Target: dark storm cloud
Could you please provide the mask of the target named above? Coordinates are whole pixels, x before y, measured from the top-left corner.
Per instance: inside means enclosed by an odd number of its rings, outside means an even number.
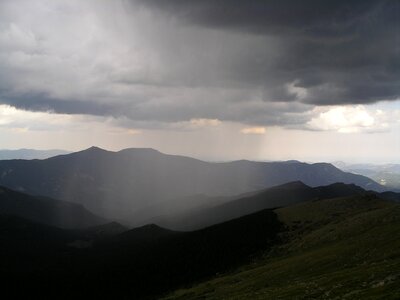
[[[319,105],[371,103],[381,100],[396,100],[400,94],[400,1],[297,1],[293,0],[265,1],[252,0],[248,1],[176,0],[168,1],[142,0],[141,4],[162,12],[187,24],[222,30],[275,37],[280,45],[280,54],[272,65],[263,64],[268,58],[262,54],[237,61],[228,67],[231,76],[241,81],[263,86],[270,91],[266,101],[298,101]],[[307,96],[299,99],[287,92],[284,85],[295,80],[298,87],[307,88]]]
[[[330,1],[310,0],[306,1],[286,0],[250,0],[246,1],[238,0],[173,0],[169,1],[155,0],[138,0],[139,3],[161,10],[185,21],[205,26],[259,33],[277,33],[310,34],[327,38],[348,34],[348,30],[362,18],[368,17],[368,14],[382,6],[384,1],[352,0],[354,1]]]
[[[314,107],[322,105],[359,104],[398,99],[400,92],[400,46],[400,1],[325,1],[271,0],[267,1],[203,0],[167,0],[74,1],[60,0],[47,2],[20,0],[0,2],[0,102],[27,110],[117,117],[127,126],[168,127],[168,123],[188,122],[192,119],[204,118],[258,125],[274,125],[294,127],[306,124]]]

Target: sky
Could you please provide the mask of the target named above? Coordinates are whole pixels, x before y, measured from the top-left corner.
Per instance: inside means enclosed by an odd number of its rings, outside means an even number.
[[[22,148],[80,150],[94,145],[111,150],[133,147],[151,147],[166,153],[186,155],[212,161],[240,159],[271,160],[336,161],[382,163],[400,161],[400,2],[391,0],[373,1],[364,0],[344,1],[250,0],[246,1],[226,0],[85,0],[2,0],[0,4],[0,149]]]

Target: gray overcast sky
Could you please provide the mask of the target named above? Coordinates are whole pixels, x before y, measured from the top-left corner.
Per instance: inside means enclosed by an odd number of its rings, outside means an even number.
[[[111,149],[127,147],[153,147],[165,152],[189,155],[207,159],[288,159],[319,160],[400,161],[400,25],[400,5],[398,1],[319,1],[271,0],[267,1],[203,0],[117,0],[113,1],[43,0],[3,0],[0,4],[0,148],[60,148],[76,150],[95,144]]]

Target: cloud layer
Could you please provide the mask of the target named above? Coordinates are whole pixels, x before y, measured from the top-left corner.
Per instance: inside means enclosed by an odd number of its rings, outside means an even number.
[[[82,114],[100,116],[112,116],[120,126],[131,128],[179,128],[181,123],[190,128],[213,126],[225,121],[247,124],[248,128],[270,126],[323,130],[333,126],[323,125],[314,107],[333,105],[368,104],[384,100],[393,101],[400,97],[399,20],[399,1],[266,1],[156,0],[110,1],[38,1],[14,0],[0,2],[0,103],[31,111],[48,111],[63,114]]]

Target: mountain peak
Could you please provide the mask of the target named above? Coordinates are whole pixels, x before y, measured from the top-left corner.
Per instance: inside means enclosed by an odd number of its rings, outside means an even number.
[[[297,160],[287,160],[289,161],[284,161],[284,163],[291,164],[291,163],[296,164],[303,163],[301,161]]]
[[[92,146],[90,147],[85,150],[82,151],[108,151],[106,150],[96,146]]]
[[[119,153],[134,152],[138,152],[145,153],[143,152],[152,153],[156,153],[160,154],[161,152],[155,149],[151,148],[126,148],[121,150],[117,152]]]
[[[88,148],[77,152],[71,153],[74,154],[93,154],[108,153],[112,152],[96,146],[92,146]]]
[[[80,151],[71,153],[66,155],[58,156],[51,158],[50,159],[50,160],[55,159],[62,159],[66,157],[71,158],[75,158],[80,157],[78,158],[86,157],[84,158],[91,157],[97,157],[102,156],[105,154],[113,153],[114,152],[110,151],[100,148],[96,146],[91,146],[91,147]]]

